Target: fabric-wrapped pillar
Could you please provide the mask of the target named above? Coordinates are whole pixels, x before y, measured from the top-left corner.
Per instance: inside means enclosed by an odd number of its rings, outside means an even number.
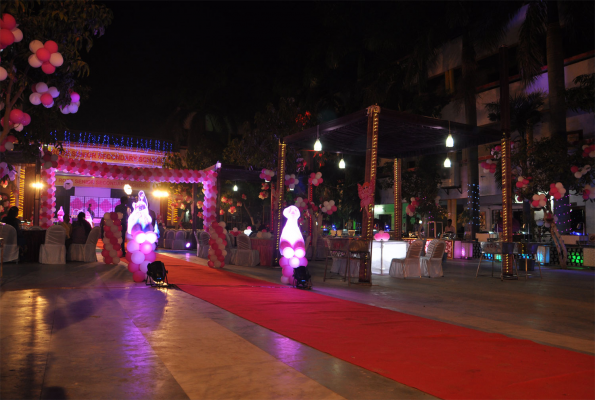
[[[274,225],[275,237],[275,247],[274,264],[278,265],[280,257],[279,246],[281,231],[281,215],[283,206],[284,192],[284,180],[286,165],[285,167],[286,157],[286,144],[280,140],[278,149],[277,176],[276,188],[277,194],[277,208],[275,211],[275,220],[270,222],[273,227]]]
[[[402,240],[402,184],[401,180],[402,170],[402,160],[395,157],[394,164],[394,204],[394,223],[393,238],[396,240]]]
[[[368,117],[367,136],[366,154],[365,181],[369,183],[373,194],[375,191],[376,180],[377,172],[377,150],[378,140],[379,114],[381,110],[378,105],[368,107],[367,112]],[[374,209],[375,203],[373,195],[371,202],[368,206],[367,212],[364,212],[362,222],[362,237],[370,242],[373,238],[374,216]],[[371,265],[369,261],[360,263],[359,282],[371,282]]]
[[[508,67],[508,46],[501,46],[499,50],[500,64],[500,94],[501,116],[501,127],[503,134],[501,142],[502,196],[502,216],[503,222],[502,237],[502,241],[507,242],[512,242],[512,182],[510,160],[510,113]],[[503,277],[513,277],[513,255],[504,255],[502,261],[502,271]]]

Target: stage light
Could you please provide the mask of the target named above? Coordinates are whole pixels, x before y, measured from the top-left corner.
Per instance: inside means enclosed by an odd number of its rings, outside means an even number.
[[[166,284],[168,285],[167,275],[168,271],[165,268],[164,263],[160,261],[156,261],[151,263],[147,267],[147,276],[151,279],[154,284],[162,285]],[[149,279],[146,280],[149,282]]]
[[[451,162],[449,157],[447,156],[444,162],[444,167],[446,168],[450,168],[451,166]]]
[[[238,191],[238,186],[234,184],[233,189],[233,191]]]
[[[339,168],[341,169],[345,169],[346,167],[346,166],[345,162],[343,158],[342,157],[339,163]]]
[[[37,182],[31,184],[31,187],[37,189],[42,189],[44,187],[43,183]]]
[[[124,186],[124,190],[127,195],[131,195],[132,193],[132,189],[130,185],[129,184],[125,184]]]
[[[191,244],[192,243],[186,243],[185,247],[186,245],[186,248],[190,248]]]

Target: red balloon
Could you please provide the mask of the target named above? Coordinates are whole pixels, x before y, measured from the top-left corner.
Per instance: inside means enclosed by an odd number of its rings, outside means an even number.
[[[21,110],[17,109],[13,109],[10,113],[10,121],[15,124],[20,123],[21,123],[22,118],[24,113]]]
[[[139,271],[134,272],[133,277],[134,282],[139,283],[145,281],[146,277],[146,274],[143,272],[139,270]]]
[[[1,27],[5,29],[12,30],[16,27],[16,21],[14,17],[10,14],[5,13],[2,15],[1,26]]]
[[[51,104],[52,104],[53,100],[52,96],[48,93],[43,93],[45,94],[42,94],[40,99],[42,104],[48,106]]]
[[[133,263],[129,263],[128,266],[128,270],[133,273],[139,270],[141,265]]]
[[[41,67],[42,71],[47,74],[52,74],[54,73],[56,68],[51,64],[48,62],[44,62]]]
[[[27,113],[22,113],[24,114],[22,120],[21,118],[21,123],[25,126],[29,125],[31,121],[31,118],[29,114]],[[15,140],[16,142],[16,137]]]
[[[42,47],[36,51],[36,55],[38,59],[42,62],[46,62],[50,60],[51,54],[48,50]]]
[[[208,261],[208,266],[212,268],[214,267],[214,265],[213,261]]]
[[[14,43],[15,38],[13,33],[10,30],[6,29],[0,29],[0,44],[4,47],[8,46]]]
[[[105,249],[103,250],[102,250],[101,254],[104,258],[109,257],[109,251]]]
[[[51,40],[49,40],[45,42],[44,47],[47,50],[51,53],[54,53],[58,51],[58,47],[57,43]]]
[[[126,254],[125,258],[130,264],[132,261],[132,254],[133,253],[129,252],[127,253]]]
[[[151,252],[145,255],[145,261],[150,262],[152,262],[156,260],[156,253],[152,252]]]
[[[110,232],[110,227],[106,225],[105,224],[103,228],[105,233]]]
[[[109,257],[104,257],[104,262],[107,264],[112,264],[112,260],[113,261],[111,257],[107,256]]]

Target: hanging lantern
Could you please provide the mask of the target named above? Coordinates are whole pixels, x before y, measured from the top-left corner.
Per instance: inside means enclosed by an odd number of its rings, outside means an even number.
[[[443,165],[444,165],[445,168],[450,168],[451,166],[451,162],[449,157],[447,156],[445,160]]]
[[[339,163],[339,168],[341,169],[345,169],[346,165],[344,160],[342,157]]]
[[[454,140],[450,132],[450,120],[449,123],[449,132],[448,136],[446,140],[446,147],[449,148],[455,147],[454,146]]]
[[[234,184],[233,189],[233,191],[238,191],[238,186]]]
[[[319,139],[319,126],[317,126],[317,139],[314,145],[314,151],[318,151],[316,152],[322,151],[322,145]]]

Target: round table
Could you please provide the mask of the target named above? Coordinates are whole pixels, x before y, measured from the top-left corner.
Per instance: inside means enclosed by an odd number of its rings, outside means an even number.
[[[251,246],[252,250],[258,250],[260,257],[260,266],[273,266],[273,255],[275,248],[275,239],[250,238]]]

